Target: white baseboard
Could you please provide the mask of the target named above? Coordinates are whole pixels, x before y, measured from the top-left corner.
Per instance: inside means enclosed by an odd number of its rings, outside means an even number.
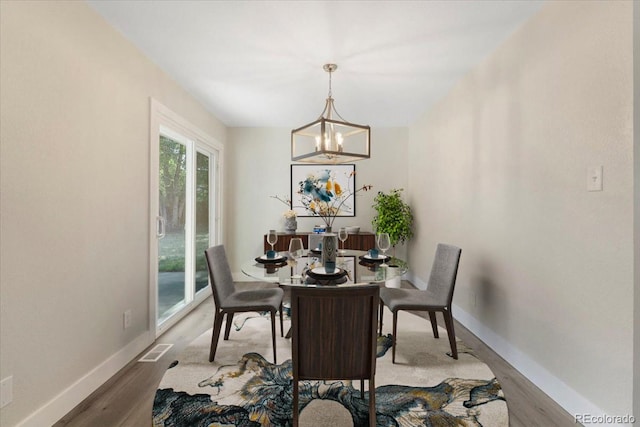
[[[403,279],[410,281],[413,285],[419,289],[425,290],[427,287],[427,283],[423,281],[414,275],[412,271],[408,271],[403,277]]]
[[[601,416],[605,419],[610,418],[605,412],[536,362],[524,353],[514,347],[507,341],[495,333],[457,305],[453,304],[453,312],[455,319],[464,326],[512,366],[563,408],[571,415],[582,414],[589,414],[593,416]],[[426,289],[428,284],[411,274],[408,278],[418,289]],[[606,425],[605,422],[598,425]]]
[[[39,427],[47,425],[52,425],[69,412],[137,356],[155,340],[150,332],[145,332],[77,381],[19,423],[17,427]]]
[[[536,362],[527,355],[514,347],[508,342],[478,321],[464,310],[454,304],[453,309],[454,317],[463,325],[529,380],[572,415],[579,414],[606,415],[601,409]]]

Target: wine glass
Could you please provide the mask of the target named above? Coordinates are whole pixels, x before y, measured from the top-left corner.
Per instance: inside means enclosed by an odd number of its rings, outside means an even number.
[[[274,251],[274,246],[278,239],[277,233],[276,230],[269,230],[268,234],[267,235],[267,241],[271,246],[271,250]]]
[[[339,230],[338,235],[338,237],[342,244],[342,248],[339,252],[343,254],[347,252],[346,251],[344,248],[344,244],[348,237],[348,234],[345,227],[341,227]]]
[[[390,241],[390,237],[388,233],[379,233],[378,235],[377,244],[378,242],[378,247],[383,253],[383,262],[380,267],[387,267],[386,260],[386,252],[391,246]]]
[[[297,267],[297,260],[303,255],[304,251],[303,243],[301,238],[291,238],[289,245],[289,254],[293,260]],[[293,279],[298,279],[302,277],[298,274],[296,274],[291,277]]]

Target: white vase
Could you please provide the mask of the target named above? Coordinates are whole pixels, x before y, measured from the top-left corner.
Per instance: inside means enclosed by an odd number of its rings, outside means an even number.
[[[390,279],[385,281],[385,286],[388,288],[400,288],[401,286],[401,277],[394,269],[398,270],[398,267],[393,266],[389,266],[387,267],[389,275],[395,276]]]
[[[286,218],[285,219],[285,231],[289,233],[293,233],[296,231],[297,227],[297,222],[296,217],[288,217]]]

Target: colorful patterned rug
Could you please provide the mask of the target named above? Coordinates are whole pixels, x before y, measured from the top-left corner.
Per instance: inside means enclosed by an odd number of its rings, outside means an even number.
[[[276,345],[279,364],[271,363],[272,352],[269,314],[250,313],[236,316],[229,341],[220,340],[215,363],[208,363],[211,330],[194,340],[165,373],[155,397],[153,409],[153,425],[157,427],[180,426],[273,426],[284,427],[292,425],[291,346],[290,340],[278,336]],[[379,338],[376,380],[376,426],[508,426],[507,405],[500,385],[489,368],[458,339],[459,360],[454,360],[445,354],[450,351],[446,330],[440,329],[440,339],[433,338],[429,321],[406,312],[399,312],[396,364],[391,363],[391,334]],[[358,380],[353,387],[350,381],[300,382],[300,426],[368,426],[368,390],[362,400]],[[391,313],[387,311],[385,329],[391,327]],[[285,321],[285,332],[289,325]]]

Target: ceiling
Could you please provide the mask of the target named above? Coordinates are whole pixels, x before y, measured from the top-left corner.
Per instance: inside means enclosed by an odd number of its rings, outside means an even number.
[[[321,67],[326,63],[336,63],[339,67],[332,77],[332,92],[337,111],[346,121],[378,127],[408,126],[450,90],[461,77],[498,47],[525,21],[541,8],[543,1],[462,1],[171,1],[122,1],[88,0],[88,4],[229,127],[282,127],[297,128],[318,118],[323,110],[329,87],[329,75]]]

